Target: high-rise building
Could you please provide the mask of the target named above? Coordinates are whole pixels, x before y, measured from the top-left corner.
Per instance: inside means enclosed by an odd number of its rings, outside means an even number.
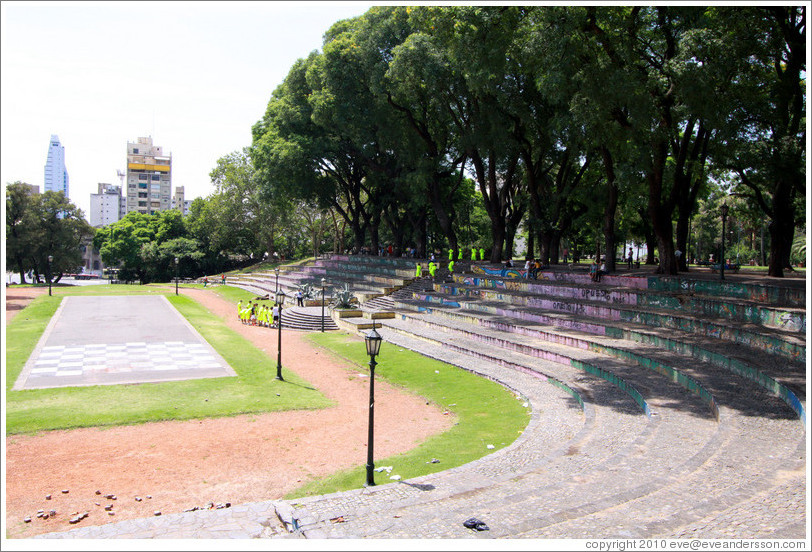
[[[65,196],[69,197],[69,179],[65,164],[65,153],[64,146],[62,146],[57,135],[52,135],[50,139],[46,163],[44,173],[44,191],[60,191],[64,192]]]
[[[179,210],[183,216],[188,214],[191,201],[185,201],[185,186],[175,186],[175,194],[173,195],[171,208]]]
[[[99,227],[108,225],[121,219],[126,211],[126,201],[122,193],[121,186],[105,183],[98,183],[98,194],[90,194],[90,224],[94,227]]]
[[[139,137],[135,143],[127,143],[126,212],[135,211],[148,214],[171,208],[171,154],[165,157],[161,147],[153,145],[151,137]]]

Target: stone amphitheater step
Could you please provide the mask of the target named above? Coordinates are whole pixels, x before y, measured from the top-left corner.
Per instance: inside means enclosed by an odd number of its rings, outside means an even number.
[[[283,329],[291,329],[305,331],[320,331],[322,328],[322,320],[324,331],[334,331],[339,329],[330,316],[329,309],[325,309],[323,319],[321,307],[303,307],[293,306],[283,308],[282,317],[282,325]]]
[[[509,280],[487,276],[467,275],[455,275],[454,281],[459,287],[457,293],[461,295],[467,290],[493,289],[510,292],[521,297],[556,297],[571,300],[611,303],[616,306],[629,305],[689,313],[707,317],[722,318],[801,334],[805,333],[806,324],[805,307],[766,304],[760,299],[711,296],[680,290],[645,289],[607,284],[591,284],[561,280]]]
[[[447,303],[474,309],[479,305],[495,305],[517,310],[525,307],[538,309],[552,313],[569,313],[580,318],[584,317],[604,319],[610,321],[624,321],[641,323],[645,325],[689,332],[756,346],[766,351],[805,362],[805,341],[802,335],[796,331],[789,332],[742,322],[680,312],[667,308],[609,303],[588,298],[567,298],[522,291],[482,289],[471,285],[449,284],[436,284],[434,294],[427,294],[420,299]]]
[[[485,518],[491,528],[490,536],[594,537],[596,533],[603,536],[626,537],[672,536],[686,526],[724,511],[756,487],[767,489],[763,472],[797,471],[803,464],[804,430],[792,413],[782,404],[769,405],[770,397],[761,397],[758,389],[741,389],[742,381],[729,386],[727,375],[701,375],[727,404],[721,408],[720,431],[711,430],[691,448],[685,441],[698,436],[697,425],[701,420],[666,394],[657,408],[660,420],[656,439],[649,439],[625,459],[615,458],[610,469],[580,466],[572,480],[562,483],[563,476],[558,469],[550,479],[551,470],[529,472],[506,483],[496,482],[460,493],[438,497],[436,508],[426,499],[413,504],[394,501],[392,496],[357,513],[364,525],[342,523],[340,528],[328,525],[325,519],[310,526],[331,536],[383,537],[387,538],[424,536],[465,537],[467,533],[460,522],[473,514]],[[433,341],[434,352],[447,350],[451,338],[444,336]],[[413,339],[408,348],[425,349],[423,341]],[[329,516],[343,515],[344,511],[334,503]],[[659,382],[646,391],[661,394],[663,387]],[[476,349],[477,343],[469,343],[455,350]],[[780,427],[781,437],[773,440],[770,435]],[[788,521],[798,531],[797,519]],[[674,464],[675,458],[686,459],[682,464]],[[386,340],[398,343],[388,332]],[[773,536],[778,527],[764,533]],[[365,529],[385,527],[386,531]],[[736,466],[746,456],[744,466]],[[795,481],[803,485],[802,475]],[[424,477],[419,485],[427,486]]]
[[[497,343],[504,341],[513,333],[548,342],[555,342],[607,353],[617,357],[630,359],[670,373],[672,368],[707,362],[707,370],[713,369],[728,376],[735,374],[758,384],[766,391],[779,397],[805,422],[805,368],[802,364],[775,358],[760,351],[741,346],[727,346],[704,337],[674,334],[659,328],[636,327],[632,324],[615,323],[614,331],[596,331],[592,326],[605,330],[598,319],[591,325],[588,320],[578,319],[579,329],[566,328],[546,323],[528,321],[526,316],[521,318],[477,312],[466,312],[457,307],[416,300],[401,299],[395,302],[399,318],[422,322],[432,314],[435,325],[452,327],[478,326],[489,331],[490,339]],[[680,354],[667,357],[662,354],[667,351]]]

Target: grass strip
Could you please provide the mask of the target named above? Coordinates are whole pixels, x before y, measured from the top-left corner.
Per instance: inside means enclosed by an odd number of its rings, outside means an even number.
[[[285,373],[285,381],[275,380],[276,366],[274,361],[243,337],[226,327],[218,317],[188,297],[165,294],[175,307],[234,369],[238,377],[212,378],[171,382],[11,391],[13,385],[64,295],[99,295],[145,293],[159,293],[144,286],[87,286],[59,290],[59,295],[38,297],[7,325],[6,372],[6,434],[34,433],[39,431],[85,427],[122,425],[169,420],[180,420],[299,409],[316,409],[331,406],[332,402],[291,371]]]
[[[456,416],[456,424],[446,432],[431,437],[410,451],[386,458],[374,459],[375,467],[393,466],[392,472],[375,472],[375,479],[377,484],[390,483],[390,476],[399,475],[404,480],[452,468],[470,462],[511,444],[522,432],[529,422],[530,410],[514,393],[497,383],[464,370],[384,342],[377,358],[376,377],[423,397]],[[361,371],[368,372],[368,358],[363,341],[360,337],[341,332],[313,333],[308,338],[311,342],[346,360]],[[286,499],[348,490],[362,487],[366,479],[366,457],[358,458],[358,467],[307,483],[287,495]]]

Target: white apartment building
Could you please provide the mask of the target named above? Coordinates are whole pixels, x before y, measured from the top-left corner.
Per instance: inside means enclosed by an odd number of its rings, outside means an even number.
[[[146,214],[150,214],[171,208],[171,154],[165,157],[161,146],[154,146],[151,137],[139,137],[136,142],[127,144],[126,203],[126,212],[137,211]]]
[[[90,194],[90,224],[94,227],[102,227],[118,221],[123,217],[126,212],[126,199],[123,195],[121,186],[107,183],[98,183],[98,193],[94,194]]]
[[[44,172],[44,191],[60,191],[64,192],[65,196],[69,198],[69,178],[65,164],[65,149],[61,144],[57,135],[52,135],[50,139],[48,152]]]

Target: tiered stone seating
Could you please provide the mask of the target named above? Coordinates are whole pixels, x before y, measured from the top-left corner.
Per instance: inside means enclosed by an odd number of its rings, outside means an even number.
[[[560,538],[576,537],[725,536],[719,521],[729,510],[742,508],[776,492],[788,492],[783,476],[789,474],[794,485],[804,486],[805,440],[805,293],[796,289],[735,282],[719,283],[680,278],[605,276],[601,283],[592,283],[586,273],[547,270],[535,281],[502,276],[502,268],[476,265],[471,273],[454,275],[453,281],[417,282],[393,295],[391,302],[378,304],[397,313],[379,329],[385,340],[487,375],[507,384],[510,377],[538,377],[568,391],[594,416],[566,446],[549,446],[546,454],[528,461],[521,443],[510,449],[522,466],[495,470],[493,461],[484,472],[470,466],[460,469],[478,482],[467,487],[451,480],[462,473],[433,474],[413,483],[434,486],[432,493],[405,496],[402,487],[378,489],[359,511],[356,494],[302,500],[298,515],[310,521],[306,528],[321,536],[396,537],[425,536],[433,525],[447,528],[442,537],[466,537],[466,530],[436,516],[440,509],[450,518],[485,515],[493,536]],[[335,525],[326,520],[347,514],[364,522]],[[559,405],[547,404],[551,424],[564,414]],[[719,532],[708,534],[702,527],[715,524]],[[784,523],[797,528],[797,518]]]

